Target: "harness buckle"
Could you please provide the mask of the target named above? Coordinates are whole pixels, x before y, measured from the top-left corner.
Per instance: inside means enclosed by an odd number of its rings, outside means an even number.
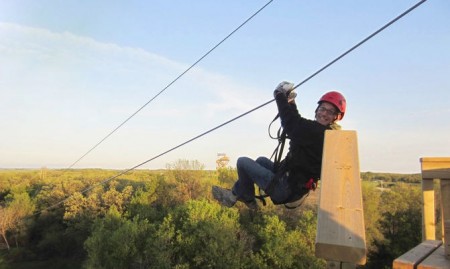
[[[316,187],[317,189],[317,184],[315,180],[312,178],[311,178],[307,181],[309,182],[306,182],[304,186],[305,186],[306,189],[315,191]]]

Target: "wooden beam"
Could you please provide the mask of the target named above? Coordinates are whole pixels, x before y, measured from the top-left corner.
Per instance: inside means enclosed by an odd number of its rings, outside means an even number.
[[[356,265],[352,263],[339,262],[331,261],[327,261],[326,269],[356,269]]]
[[[423,198],[422,215],[422,241],[427,240],[436,240],[436,228],[435,207],[435,203],[434,186],[433,179],[422,179],[422,194]]]
[[[440,179],[441,201],[442,218],[443,230],[444,252],[445,257],[450,260],[450,180],[446,179]]]
[[[450,260],[446,259],[444,253],[444,246],[440,246],[440,247],[436,249],[436,250],[417,266],[417,269],[449,269],[450,267]]]
[[[327,130],[325,136],[323,158],[322,162],[321,183],[319,204],[317,233],[315,247],[315,251],[316,257],[322,258],[328,261],[334,261],[358,264],[365,264],[366,260],[365,232],[359,163],[356,133],[355,131],[345,131]]]
[[[420,158],[422,174],[422,178],[425,179],[450,179],[450,157],[423,157],[421,158]]]
[[[427,240],[418,245],[401,256],[394,260],[392,269],[413,269],[417,268],[417,265],[429,256],[435,250],[442,245],[442,242],[437,240]]]
[[[441,205],[440,205],[442,217],[442,229],[444,245],[444,252],[447,259],[450,259],[450,194],[450,157],[425,157],[420,158],[423,182],[422,181],[424,199],[423,216],[423,235],[424,239],[434,239],[435,235],[434,197],[434,191],[432,191],[433,179],[440,179]],[[431,197],[431,193],[433,194],[433,198]]]

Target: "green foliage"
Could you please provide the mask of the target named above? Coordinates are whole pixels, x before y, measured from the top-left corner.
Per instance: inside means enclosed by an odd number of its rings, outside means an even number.
[[[403,184],[396,185],[391,191],[382,193],[382,202],[384,205],[382,209],[383,219],[381,222],[384,235],[389,242],[390,253],[395,256],[399,256],[407,250],[420,243],[421,239],[421,191],[418,187],[414,187]]]
[[[10,249],[10,237],[14,238],[15,244],[18,248],[20,237],[26,236],[26,232],[29,224],[30,224],[30,219],[29,217],[32,213],[35,207],[32,201],[27,192],[22,188],[16,186],[10,190],[10,192],[5,198],[4,206],[0,206],[0,235],[5,244],[8,249]]]
[[[58,211],[52,212],[44,211],[35,219],[33,224],[30,228],[29,236],[31,240],[30,240],[28,248],[32,250],[36,257],[28,257],[24,260],[39,258],[37,259],[48,260],[56,257],[73,258],[82,256],[83,252],[79,245],[75,244],[80,237],[67,232],[67,226],[63,223],[62,218]]]
[[[298,225],[296,229],[300,232],[306,245],[310,250],[314,249],[315,239],[317,231],[317,219],[316,214],[317,213],[312,210],[305,210],[302,215],[298,220]]]
[[[403,184],[398,184],[392,187],[390,191],[385,191],[381,193],[381,198],[379,206],[379,211],[381,215],[379,223],[382,238],[376,238],[374,244],[378,251],[370,253],[370,266],[367,268],[380,268],[390,266],[393,260],[414,247],[421,242],[421,191],[418,186]]]
[[[94,224],[92,234],[85,242],[85,246],[88,253],[88,259],[86,263],[86,268],[112,268],[130,268],[132,259],[136,252],[135,241],[137,227],[131,222],[122,218],[121,215],[113,205],[104,219],[97,220]]]
[[[145,187],[139,187],[135,192],[131,198],[130,202],[127,206],[127,214],[131,216],[139,216],[143,218],[152,219],[158,218],[158,210],[154,205],[158,199],[158,194],[157,190],[158,186],[158,181],[154,180],[146,183]]]
[[[145,246],[143,248],[143,259],[145,262],[146,268],[158,268],[163,269],[167,268],[172,268],[172,262],[176,259],[177,255],[176,242],[176,229],[172,217],[169,213],[160,225],[155,227],[154,231],[150,233],[145,242]]]
[[[130,219],[123,217],[113,206],[104,219],[98,219],[94,224],[92,234],[85,242],[85,246],[88,256],[85,267],[89,268],[171,268],[171,261],[175,256],[174,252],[175,230],[170,215],[159,225],[137,217]]]
[[[25,221],[16,222],[4,233],[11,246],[11,250],[3,256],[3,265],[21,261],[25,265],[39,259],[50,261],[62,259],[68,261],[83,260],[86,268],[325,268],[325,262],[313,256],[317,222],[315,204],[308,205],[309,201],[296,210],[288,210],[270,203],[258,213],[253,213],[240,203],[232,209],[219,206],[211,197],[211,185],[216,183],[230,188],[237,177],[236,169],[222,168],[216,171],[205,171],[198,161],[180,160],[167,166],[167,170],[150,171],[146,170],[136,170],[86,191],[85,190],[115,175],[118,171],[94,169],[74,170],[10,170],[0,171],[0,215],[8,208],[17,215],[28,216]],[[367,244],[370,256],[366,268],[382,268],[391,265],[393,259],[412,247],[420,240],[421,228],[421,194],[416,175],[368,173],[361,173]],[[30,215],[33,210],[40,212],[35,216]],[[21,268],[17,262],[11,268]],[[6,219],[0,216],[0,222]],[[58,261],[53,264],[65,264]]]
[[[261,245],[260,250],[256,253],[254,261],[256,268],[324,268],[324,262],[314,257],[314,250],[310,248],[312,239],[310,238],[312,230],[308,223],[311,223],[311,216],[308,212],[305,221],[299,222],[299,230],[288,230],[285,224],[276,216],[263,215],[263,223],[257,227],[257,238]],[[306,233],[300,229],[307,228]]]
[[[237,179],[238,178],[237,171],[235,168],[227,167],[225,168],[220,168],[217,170],[218,174],[218,179],[221,184],[222,185],[230,187],[233,186],[234,183]]]
[[[186,205],[181,207],[176,211],[175,218],[177,230],[177,243],[179,251],[177,258],[177,264],[188,265],[193,268],[239,268],[241,264],[246,264],[244,253],[248,252],[245,247],[248,242],[239,237],[241,232],[238,220],[239,220],[238,210],[232,209],[224,208],[216,204],[212,204],[205,201],[190,201]]]
[[[167,165],[170,173],[168,175],[172,177],[176,184],[174,189],[177,194],[173,196],[178,199],[179,203],[184,203],[192,199],[197,199],[201,198],[202,193],[204,193],[203,184],[201,184],[201,180],[204,176],[204,165],[197,161],[179,160],[171,165]]]
[[[375,186],[369,182],[362,182],[363,208],[364,206],[364,219],[366,234],[366,244],[369,252],[374,252],[378,251],[376,247],[375,243],[383,240],[383,235],[381,230],[381,226],[380,222],[382,218],[382,212],[380,211],[381,201],[381,192]]]
[[[361,179],[367,181],[378,181],[392,183],[400,182],[407,183],[412,183],[417,184],[421,183],[422,178],[420,174],[405,174],[385,173],[361,172]]]

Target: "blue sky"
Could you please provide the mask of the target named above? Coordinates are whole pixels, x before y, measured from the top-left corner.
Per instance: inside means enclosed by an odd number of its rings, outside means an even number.
[[[67,168],[259,9],[269,1],[162,1],[92,1],[0,0],[0,121],[3,127],[0,136],[0,168]],[[297,84],[417,2],[408,0],[346,1],[312,1],[274,1],[148,105],[97,148],[76,164],[74,168],[90,167],[124,169],[132,167],[224,122],[272,99],[272,90],[281,81],[286,80]],[[337,89],[347,97],[348,111],[341,123],[344,129],[357,131],[361,171],[407,173],[420,173],[420,156],[450,156],[450,15],[450,2],[446,0],[430,0],[341,60],[297,89],[297,102],[303,117],[312,118],[317,101],[324,92]],[[276,113],[276,105],[272,103],[240,119],[141,167],[150,169],[163,168],[179,159],[197,160],[214,170],[217,153],[224,152],[230,157],[232,167],[239,156],[270,156],[277,143],[269,138],[267,128]]]

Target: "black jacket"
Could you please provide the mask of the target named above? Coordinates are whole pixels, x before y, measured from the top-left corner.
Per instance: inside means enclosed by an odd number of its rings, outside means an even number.
[[[291,186],[297,191],[302,188],[305,183],[311,178],[316,181],[320,178],[322,158],[325,130],[332,129],[331,126],[325,126],[315,121],[303,118],[299,113],[296,105],[288,102],[285,94],[279,94],[275,97],[278,108],[282,126],[287,135],[290,140],[289,147],[289,151],[284,161],[284,172],[288,172],[287,176]]]

